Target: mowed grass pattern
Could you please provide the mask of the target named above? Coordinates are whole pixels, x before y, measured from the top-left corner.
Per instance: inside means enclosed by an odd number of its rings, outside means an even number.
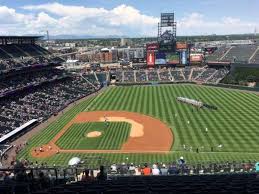
[[[93,99],[87,100],[76,106],[59,119],[59,122],[54,122],[41,133],[32,139],[28,147],[18,156],[35,160],[28,154],[28,150],[35,145],[39,145],[53,138],[56,133],[79,112],[85,110],[89,111],[102,110],[116,110],[136,112],[152,116],[159,119],[164,122],[173,129],[174,139],[174,144],[172,147],[172,152],[168,154],[84,154],[84,156],[93,155],[103,157],[111,162],[121,161],[125,161],[125,157],[130,157],[129,161],[134,162],[171,161],[181,156],[186,157],[187,161],[196,162],[223,161],[236,160],[254,160],[259,159],[259,95],[219,88],[192,85],[177,85],[143,86],[121,87],[114,87],[99,95]],[[205,109],[198,111],[187,104],[183,104],[176,101],[177,96],[182,96],[201,100],[205,103],[219,107],[216,111]],[[65,164],[71,157],[77,154],[61,154],[44,160],[56,164]],[[183,145],[189,148],[192,147],[192,152],[183,150]],[[194,153],[199,147],[200,154]],[[224,146],[218,149],[218,145]],[[214,151],[210,153],[212,146]],[[207,127],[209,132],[204,131]]]
[[[92,150],[90,149],[105,150],[116,150],[121,149],[122,145],[126,142],[129,136],[131,125],[125,122],[109,122],[108,126],[103,122],[90,122],[88,123],[77,123],[72,125],[63,135],[56,143],[60,148],[65,149],[77,149],[82,150],[87,149]],[[94,131],[98,131],[102,133],[102,135],[98,137],[91,138],[87,137],[87,133],[91,132]]]

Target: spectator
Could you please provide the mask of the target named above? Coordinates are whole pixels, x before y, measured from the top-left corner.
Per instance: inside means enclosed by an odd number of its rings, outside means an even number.
[[[48,179],[44,174],[45,173],[41,172],[39,174],[39,188],[40,186],[41,190],[45,190],[43,189],[48,188],[49,184],[49,180]]]
[[[158,168],[157,164],[154,164],[152,170],[152,175],[160,175],[160,170]]]
[[[179,171],[175,163],[174,163],[169,167],[168,172],[170,175],[174,175],[179,174]]]
[[[150,167],[149,168],[147,162],[146,164],[145,162],[144,167],[142,170],[142,174],[146,176],[151,174],[152,171]]]
[[[129,174],[131,175],[135,174],[135,165],[134,167],[133,163],[131,163],[128,170],[129,170]]]
[[[83,174],[82,179],[83,182],[88,182],[93,180],[93,177],[89,175],[89,171],[90,170],[86,169]]]
[[[178,161],[178,163],[180,166],[185,165],[186,162],[185,161],[182,155]]]
[[[110,169],[112,174],[116,174],[117,172],[117,167],[115,163],[113,164],[112,164]]]
[[[97,180],[99,181],[103,181],[107,180],[107,174],[105,172],[104,166],[100,166],[100,171],[97,175]]]
[[[135,175],[139,175],[137,176],[141,175],[141,167],[140,166],[136,166],[135,169]]]
[[[120,174],[124,175],[128,173],[128,168],[126,164],[125,163],[121,163],[123,164],[121,165],[119,170]]]
[[[161,170],[160,168],[161,175],[168,175],[168,170],[165,164],[163,164]]]

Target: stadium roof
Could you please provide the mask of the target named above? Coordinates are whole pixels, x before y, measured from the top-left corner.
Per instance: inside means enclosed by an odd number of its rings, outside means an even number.
[[[16,35],[12,36],[7,35],[5,36],[0,36],[1,39],[14,39],[18,38],[27,39],[38,39],[43,37],[45,36],[14,36]]]

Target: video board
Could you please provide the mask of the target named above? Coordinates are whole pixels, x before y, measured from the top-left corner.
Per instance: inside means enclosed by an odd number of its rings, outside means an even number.
[[[156,52],[155,60],[155,64],[158,65],[162,65],[166,64],[166,54],[162,52],[158,52],[157,54]]]
[[[166,60],[167,64],[179,64],[180,62],[180,54],[177,52],[173,53],[170,53],[166,54]]]

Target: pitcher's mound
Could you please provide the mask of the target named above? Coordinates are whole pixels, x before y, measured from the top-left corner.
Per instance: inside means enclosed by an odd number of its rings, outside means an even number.
[[[98,131],[93,131],[88,133],[87,132],[87,137],[91,138],[96,137],[102,136],[101,135],[102,133]]]

